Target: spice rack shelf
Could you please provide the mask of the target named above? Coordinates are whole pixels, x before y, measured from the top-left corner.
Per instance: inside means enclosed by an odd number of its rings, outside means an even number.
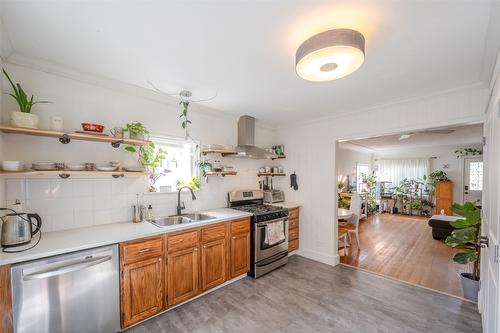
[[[10,126],[4,125],[0,125],[0,132],[11,134],[18,134],[34,136],[58,138],[61,143],[66,144],[74,140],[98,142],[111,143],[112,147],[118,148],[122,144],[138,146],[150,145],[151,141],[145,140],[130,139],[124,138],[122,139],[105,135],[96,135],[87,133],[67,132],[54,131]]]
[[[227,155],[236,154],[237,152],[235,148],[226,148],[223,147],[219,148],[203,148],[201,151],[202,155],[213,154],[220,154],[223,156]]]
[[[261,176],[267,176],[265,177],[270,176],[272,177],[277,176],[286,176],[286,173],[260,173],[256,174],[260,177]]]
[[[236,175],[238,172],[235,170],[228,170],[224,171],[207,171],[206,174],[207,176],[214,175],[221,176],[232,175]]]

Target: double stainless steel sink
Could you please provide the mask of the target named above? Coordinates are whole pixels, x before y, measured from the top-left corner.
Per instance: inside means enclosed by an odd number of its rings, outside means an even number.
[[[191,214],[187,214],[171,216],[168,217],[156,218],[149,222],[154,224],[159,227],[165,227],[174,225],[191,223],[215,219],[216,217],[210,215],[198,213]]]

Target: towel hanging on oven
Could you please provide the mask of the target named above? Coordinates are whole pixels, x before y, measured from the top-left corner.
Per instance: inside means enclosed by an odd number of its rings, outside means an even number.
[[[266,224],[266,231],[264,243],[265,243],[271,246],[285,240],[284,226],[284,222],[285,221],[282,220],[274,222]]]

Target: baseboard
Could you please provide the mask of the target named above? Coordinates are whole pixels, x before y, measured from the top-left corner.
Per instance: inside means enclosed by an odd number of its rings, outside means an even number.
[[[306,258],[323,263],[329,265],[334,266],[340,263],[340,259],[338,254],[336,255],[330,255],[318,252],[305,249],[298,249],[297,254]]]

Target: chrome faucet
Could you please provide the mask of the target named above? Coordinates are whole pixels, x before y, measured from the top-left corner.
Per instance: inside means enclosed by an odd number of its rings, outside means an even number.
[[[193,200],[196,200],[196,197],[191,187],[187,186],[182,186],[184,187],[179,188],[178,193],[177,213],[177,215],[181,215],[182,214],[182,210],[186,208],[184,203],[183,201],[181,206],[180,197],[181,191],[186,188],[190,190],[192,197]]]

